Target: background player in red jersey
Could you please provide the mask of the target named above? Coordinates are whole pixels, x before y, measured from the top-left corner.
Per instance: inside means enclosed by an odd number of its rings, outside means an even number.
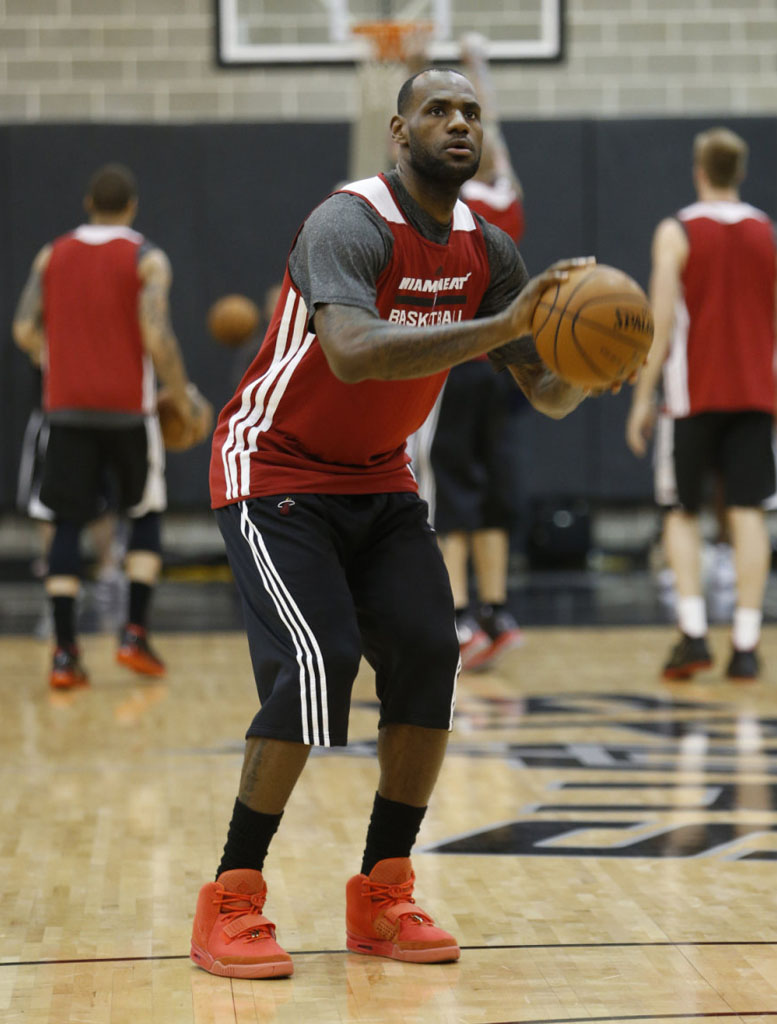
[[[585,395],[544,369],[529,335],[532,316],[542,290],[566,277],[566,262],[529,281],[518,251],[510,238],[472,213],[459,198],[460,185],[477,171],[482,139],[479,104],[470,82],[456,71],[426,70],[403,85],[390,129],[399,154],[396,170],[344,186],[313,211],[294,240],[275,313],[260,350],[232,400],[222,410],[214,435],[211,468],[212,502],[241,597],[261,708],[249,727],[240,786],[216,880],[201,887],[193,925],[191,953],[194,962],[214,974],[244,977],[289,975],[293,965],[263,911],[267,891],[262,872],[267,850],[312,746],[346,745],[351,691],[363,655],[374,670],[380,708],[377,747],[380,774],[361,868],[346,886],[347,946],[355,952],[426,963],[459,958],[458,944],[414,903],[411,851],[442,763],[451,725],[459,656],[452,596],[445,566],[408,464],[405,439],[426,419],[450,367],[487,352],[510,371],[535,407],[558,419],[576,407]]]
[[[47,245],[37,254],[16,311],[12,328],[16,342],[43,371],[43,404],[50,426],[39,499],[53,511],[56,523],[45,586],[52,604],[56,643],[50,682],[53,687],[67,688],[88,683],[76,642],[75,600],[80,586],[80,539],[82,527],[100,513],[107,475],[114,481],[118,506],[129,515],[132,524],[124,566],[130,583],[128,620],[122,634],[116,659],[134,670],[149,675],[164,675],[165,666],[148,644],[146,632],[149,602],[160,570],[160,512],[165,508],[164,453],[155,407],[154,370],[170,390],[194,433],[200,428],[191,400],[191,386],[169,318],[168,296],[172,272],[166,255],[131,227],[137,208],[137,190],[133,174],[121,165],[105,165],[93,175],[84,204],[90,221]]]
[[[430,519],[437,532],[452,586],[463,669],[487,668],[497,657],[522,643],[523,635],[506,602],[511,529],[516,525],[520,500],[514,417],[529,406],[503,374],[495,374],[485,356],[453,367],[428,420],[408,441],[421,494],[430,507]],[[500,128],[486,53],[486,39],[474,33],[461,38],[461,54],[480,103],[483,128],[482,156],[477,173],[462,185],[460,196],[471,208],[519,243],[524,231],[523,191]],[[410,70],[420,70],[424,61],[421,49],[411,55]],[[473,572],[478,604],[473,611],[470,601],[470,564]]]
[[[659,223],[653,238],[651,292],[656,332],[646,367],[635,388],[626,430],[627,442],[636,455],[643,455],[655,420],[655,392],[662,372],[666,410],[673,419],[673,462],[677,492],[676,505],[665,514],[664,538],[667,558],[676,578],[678,622],[682,635],[663,668],[665,678],[685,679],[712,664],[701,576],[699,513],[707,480],[715,470],[722,475],[736,571],[737,595],[732,634],[732,651],[726,672],[730,678],[753,679],[759,672],[757,652],[764,595],[770,562],[770,545],[761,503],[775,491],[775,471],[771,444],[775,393],[774,369],[777,266],[773,225],[767,214],[739,200],[739,185],[745,176],[748,151],[745,141],[725,128],[704,131],[695,138],[693,172],[698,201]]]

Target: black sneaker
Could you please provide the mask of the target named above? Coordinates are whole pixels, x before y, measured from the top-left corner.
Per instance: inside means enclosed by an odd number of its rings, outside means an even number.
[[[524,636],[517,621],[510,612],[502,608],[494,610],[487,605],[485,611],[480,613],[479,620],[480,624],[491,640],[491,646],[484,660],[493,661],[501,655],[522,645],[524,641]]]
[[[713,662],[707,643],[706,637],[692,637],[682,634],[679,642],[673,647],[668,660],[662,670],[663,677],[667,679],[690,679],[696,671],[711,667]]]
[[[74,644],[68,647],[57,647],[54,653],[51,673],[49,678],[50,686],[55,689],[67,689],[89,685],[88,675],[81,664],[78,649]]]
[[[733,649],[726,671],[726,676],[730,679],[746,681],[756,679],[760,671],[760,660],[755,649],[751,650],[739,650]]]
[[[123,631],[116,655],[116,660],[123,665],[142,675],[155,676],[164,676],[167,671],[163,661],[149,645],[145,629],[129,623]]]
[[[470,613],[457,615],[456,628],[460,649],[462,669],[466,670],[473,667],[473,662],[477,665],[482,654],[490,645],[490,639]]]

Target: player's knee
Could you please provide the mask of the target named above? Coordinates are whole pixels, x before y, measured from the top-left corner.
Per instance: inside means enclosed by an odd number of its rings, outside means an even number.
[[[440,670],[444,673],[450,672],[452,679],[458,664],[460,648],[454,627],[444,630],[431,630],[420,622],[417,627],[402,636],[400,642],[403,650],[411,654],[420,671],[427,671],[427,667],[434,668],[435,676]]]
[[[337,642],[337,638],[331,638],[335,642],[330,642],[322,649],[321,654],[324,670],[327,681],[347,689],[351,687],[360,667],[361,653],[359,646],[355,643],[348,642],[347,638],[342,638],[341,642]]]
[[[161,517],[159,513],[151,512],[133,521],[128,544],[128,551],[146,551],[161,554]]]
[[[48,576],[79,576],[81,571],[80,540],[81,528],[78,524],[67,521],[58,521],[55,530],[48,557]]]

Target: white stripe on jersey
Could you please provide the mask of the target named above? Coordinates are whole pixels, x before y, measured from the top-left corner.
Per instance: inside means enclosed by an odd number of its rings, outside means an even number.
[[[687,352],[690,317],[684,300],[681,296],[676,303],[669,353],[663,368],[664,401],[668,412],[674,417],[688,416],[690,409],[690,395],[688,377],[688,357]]]
[[[388,187],[382,179],[377,176],[361,180],[344,185],[339,191],[352,192],[362,196],[369,201],[386,221],[393,223],[407,224],[406,220],[396,203]]]
[[[144,490],[139,502],[127,510],[127,515],[131,518],[140,518],[151,512],[164,512],[167,506],[167,497],[165,472],[165,449],[158,417],[156,414],[144,416],[147,446],[147,466]]]
[[[471,210],[464,201],[458,200],[454,207],[452,223],[452,231],[461,231],[470,232],[476,230],[476,223]]]
[[[246,502],[241,502],[241,531],[251,551],[264,588],[274,603],[279,616],[289,631],[294,645],[299,672],[302,743],[330,746],[326,676],[322,653],[312,631],[282,580],[270,557],[261,534],[255,524],[249,519]],[[308,719],[308,705],[312,724],[312,739]],[[317,689],[320,690],[320,711],[319,715]]]
[[[346,184],[338,191],[356,193],[369,201],[383,218],[390,223],[407,224],[407,221],[395,200],[387,184],[379,176],[369,178]],[[453,212],[452,231],[476,231],[476,224],[470,208],[461,200],[457,200]]]
[[[411,459],[410,469],[418,485],[419,495],[427,504],[429,509],[428,518],[430,524],[434,526],[436,507],[436,481],[431,464],[431,451],[435,436],[444,392],[447,384],[446,380],[426,420],[407,440],[407,452]]]
[[[245,432],[260,421],[259,426],[252,434],[254,441],[259,431],[268,429],[272,422],[272,415],[295,367],[312,341],[313,335],[309,334],[305,337],[308,317],[307,309],[298,292],[290,287],[280,323],[271,365],[262,376],[248,383],[242,392],[240,409],[230,418],[227,437],[222,447],[222,457],[228,501],[249,493],[250,463],[250,452],[245,451]],[[289,371],[276,383],[284,370],[293,361]],[[265,414],[268,407],[271,411],[269,417]],[[268,402],[267,394],[273,389]],[[275,391],[279,386],[280,390],[276,397]],[[300,348],[304,336],[305,344]]]
[[[119,225],[103,225],[90,223],[81,225],[72,232],[73,237],[84,244],[93,245],[102,245],[118,239],[124,239],[139,245],[145,240],[143,235],[127,226]]]
[[[508,209],[517,199],[517,193],[512,181],[507,175],[500,175],[492,184],[481,180],[470,179],[462,184],[460,194],[464,201],[481,201],[500,211]]]
[[[654,427],[653,463],[654,481],[654,497],[657,504],[663,507],[671,507],[677,504],[678,500],[676,479],[674,467],[674,418],[665,412],[659,412]]]
[[[731,224],[738,223],[746,219],[754,219],[766,222],[770,220],[767,214],[749,204],[737,201],[718,200],[706,202],[698,202],[681,209],[676,216],[682,221],[704,218],[716,221],[723,224]]]

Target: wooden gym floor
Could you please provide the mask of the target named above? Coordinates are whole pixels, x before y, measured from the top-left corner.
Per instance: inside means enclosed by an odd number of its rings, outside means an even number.
[[[463,956],[457,964],[421,966],[350,954],[344,950],[344,882],[358,869],[376,777],[374,746],[376,714],[368,671],[356,683],[350,747],[311,758],[265,864],[270,893],[266,910],[296,962],[293,979],[254,982],[211,977],[188,960],[190,923],[198,889],[216,870],[235,793],[244,731],[256,704],[244,639],[240,631],[158,633],[157,642],[171,669],[165,682],[143,682],[114,664],[112,634],[88,633],[82,642],[94,685],[87,691],[57,695],[46,688],[50,642],[21,634],[0,636],[0,783],[2,902],[0,925],[0,1022],[6,1024],[513,1024],[647,1021],[764,1024],[777,1018],[777,626],[769,624],[762,641],[766,672],[758,684],[733,686],[722,681],[728,641],[723,625],[712,629],[717,667],[690,685],[664,685],[656,673],[674,635],[670,626],[529,627],[525,646],[488,674],[463,674],[449,755],[414,856],[418,900],[459,937]]]

